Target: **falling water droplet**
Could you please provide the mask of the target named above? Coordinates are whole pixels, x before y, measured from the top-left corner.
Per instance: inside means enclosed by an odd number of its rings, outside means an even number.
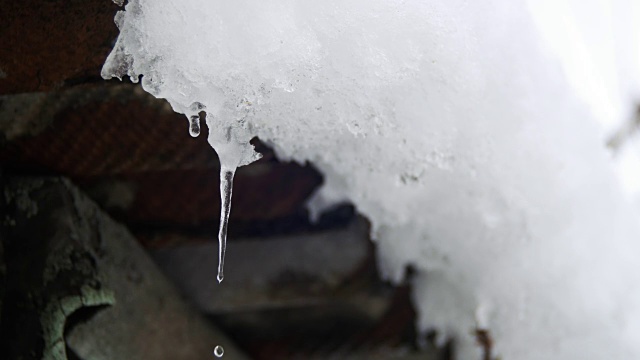
[[[223,347],[218,345],[214,349],[214,355],[219,358],[223,356],[224,352],[224,351]]]
[[[235,167],[232,171],[227,167],[222,166],[220,173],[220,184],[221,206],[220,224],[218,237],[219,243],[219,260],[217,280],[220,284],[224,278],[224,272],[223,272],[226,249],[227,232],[232,193],[233,179],[235,172]]]
[[[199,115],[192,115],[190,118],[189,132],[192,137],[196,137],[199,136],[200,132],[200,119]]]

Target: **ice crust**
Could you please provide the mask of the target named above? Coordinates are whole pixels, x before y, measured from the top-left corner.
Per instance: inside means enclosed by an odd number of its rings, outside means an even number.
[[[403,278],[407,264],[416,268],[414,301],[419,312],[418,329],[437,329],[442,336],[456,336],[458,359],[481,359],[481,349],[474,344],[473,328],[487,328],[495,340],[495,352],[505,360],[562,359],[640,359],[640,228],[637,214],[630,201],[634,186],[622,186],[619,175],[630,169],[629,165],[617,165],[604,145],[608,136],[632,116],[640,82],[639,11],[638,1],[504,0],[485,1],[351,0],[297,1],[131,0],[115,18],[121,34],[102,71],[103,78],[129,76],[155,97],[167,99],[175,111],[185,114],[188,120],[205,110],[209,141],[228,170],[257,159],[249,140],[255,135],[273,145],[280,158],[311,162],[325,174],[325,185],[311,202],[312,212],[346,198],[372,221],[382,274],[394,282]]]

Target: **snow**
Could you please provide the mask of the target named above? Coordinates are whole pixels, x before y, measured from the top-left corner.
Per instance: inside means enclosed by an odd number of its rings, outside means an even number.
[[[186,114],[192,136],[197,134],[190,119],[205,111],[209,142],[222,160],[221,177],[258,158],[249,141],[254,135],[271,144],[280,158],[311,162],[325,174],[325,185],[310,203],[312,214],[346,198],[371,220],[383,275],[394,282],[403,278],[407,264],[415,268],[414,295],[420,330],[437,329],[442,337],[455,336],[459,359],[481,359],[481,349],[475,344],[474,328],[487,329],[495,341],[495,354],[504,359],[640,359],[640,224],[633,202],[638,193],[637,147],[625,144],[622,152],[613,153],[604,146],[611,136],[633,118],[640,95],[640,59],[639,2],[631,0],[494,0],[485,2],[396,0],[257,1],[165,0],[131,0],[115,18],[121,34],[101,73],[104,78],[129,76],[155,97],[167,99],[175,111]]]

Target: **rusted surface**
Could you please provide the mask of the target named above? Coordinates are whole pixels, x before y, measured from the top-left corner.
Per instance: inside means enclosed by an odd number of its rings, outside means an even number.
[[[46,0],[25,0],[23,1],[3,1],[0,13],[0,36],[2,43],[0,50],[0,95],[51,90],[70,84],[100,80],[100,70],[117,37],[118,31],[113,19],[119,7],[110,0],[70,0],[66,1]]]
[[[193,139],[188,135],[186,118],[173,112],[163,100],[158,100],[139,92],[135,86],[112,86],[103,84],[89,87],[76,95],[75,101],[49,115],[53,120],[38,136],[24,137],[8,144],[0,156],[6,162],[26,166],[37,167],[75,178],[85,178],[151,171],[197,168],[209,168],[217,165],[217,157],[208,145],[204,137]],[[34,116],[41,113],[34,110]]]
[[[198,170],[167,171],[156,173],[146,173],[123,177],[138,184],[135,201],[127,213],[141,223],[152,223],[174,224],[178,226],[217,223],[220,209],[219,182],[218,168]],[[311,169],[293,164],[257,164],[239,169],[235,177],[230,221],[257,221],[281,218],[293,214],[304,206],[304,201],[320,183],[321,179],[317,173]],[[263,167],[259,174],[251,174],[254,169]]]

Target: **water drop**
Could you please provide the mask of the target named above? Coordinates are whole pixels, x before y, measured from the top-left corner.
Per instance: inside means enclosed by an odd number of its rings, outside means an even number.
[[[214,349],[214,355],[219,358],[223,356],[224,352],[224,351],[223,347],[218,345]]]
[[[232,171],[229,167],[222,166],[220,173],[220,184],[221,206],[221,210],[219,230],[218,238],[219,242],[219,262],[217,279],[220,284],[224,278],[224,272],[223,272],[226,249],[227,232],[232,193],[233,179],[235,172],[235,167]]]
[[[189,132],[192,137],[196,137],[199,136],[200,132],[200,119],[199,115],[191,115],[190,118]]]

